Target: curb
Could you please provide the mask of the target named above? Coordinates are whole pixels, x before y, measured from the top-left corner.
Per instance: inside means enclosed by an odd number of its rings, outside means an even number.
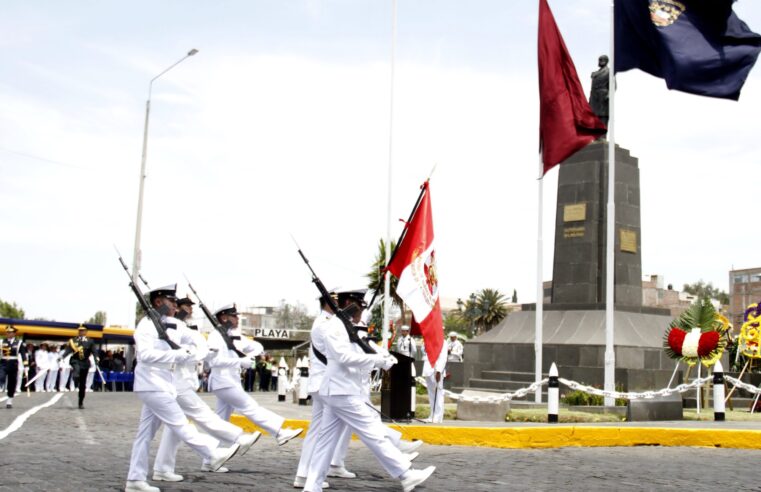
[[[392,425],[396,429],[402,431],[403,438],[410,440],[419,439],[430,445],[447,445],[520,449],[533,449],[571,447],[674,446],[686,447],[691,446],[742,449],[761,449],[761,430],[689,428],[633,427],[553,425],[545,427],[467,427],[406,425],[400,426]],[[255,430],[264,431],[241,415],[232,415],[231,422],[249,432]],[[286,419],[284,426],[308,429],[309,420]]]

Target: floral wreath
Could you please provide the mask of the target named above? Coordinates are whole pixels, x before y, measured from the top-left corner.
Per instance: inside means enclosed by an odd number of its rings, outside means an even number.
[[[750,304],[745,311],[744,319],[738,341],[738,349],[744,356],[755,359],[761,358],[761,302]]]
[[[731,326],[727,318],[716,311],[709,299],[703,299],[695,302],[677,318],[672,321],[664,336],[664,347],[668,356],[692,366],[700,362],[706,367],[710,367],[720,359],[727,345],[727,334]]]

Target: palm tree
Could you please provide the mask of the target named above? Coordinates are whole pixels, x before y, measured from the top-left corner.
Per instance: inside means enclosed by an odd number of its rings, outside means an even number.
[[[373,291],[377,290],[379,293],[378,301],[382,301],[384,294],[384,273],[386,253],[386,244],[384,240],[380,238],[378,252],[374,260],[371,271],[366,276],[368,279],[368,288]],[[406,325],[406,319],[404,309],[404,303],[401,297],[395,292],[398,284],[398,279],[392,275],[390,278],[390,292],[392,303],[401,309],[401,323]],[[391,240],[391,252],[396,248],[396,242]]]
[[[477,312],[474,318],[474,322],[485,331],[488,331],[504,319],[507,314],[507,309],[505,305],[506,301],[504,297],[498,290],[486,288],[481,291],[476,297],[475,304]]]

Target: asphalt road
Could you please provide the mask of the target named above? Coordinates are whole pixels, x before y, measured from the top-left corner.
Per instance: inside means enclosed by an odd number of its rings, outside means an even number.
[[[623,448],[571,448],[540,450],[511,450],[424,445],[414,466],[437,465],[437,471],[430,480],[415,490],[428,491],[584,490],[761,490],[757,468],[761,451],[723,449],[647,447]],[[0,491],[95,491],[118,490],[124,486],[133,436],[136,430],[140,407],[139,401],[130,393],[88,393],[84,410],[76,409],[76,394],[66,393],[55,404],[32,415],[15,431],[0,439]],[[248,454],[228,463],[233,472],[225,474],[200,472],[200,459],[185,446],[179,451],[177,471],[187,477],[183,483],[159,484],[164,491],[238,491],[243,490],[290,491],[301,445],[298,439],[283,447],[277,447],[271,437],[264,436]],[[401,490],[396,481],[388,477],[374,458],[361,444],[355,441],[351,445],[347,466],[359,475],[355,480],[331,479],[331,489],[351,491],[386,491]],[[51,393],[16,396],[14,409],[6,410],[0,402],[0,438],[18,416],[31,408],[51,400]],[[307,410],[288,403],[277,403],[273,394],[262,395],[254,393],[254,397],[266,406],[288,417],[299,417]],[[213,397],[204,396],[213,406]],[[154,454],[158,443],[157,438],[152,449]]]

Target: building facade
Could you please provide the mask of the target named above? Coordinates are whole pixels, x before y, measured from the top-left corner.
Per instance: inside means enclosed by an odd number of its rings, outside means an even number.
[[[730,320],[736,329],[740,328],[743,322],[745,310],[749,304],[761,302],[761,267],[747,269],[733,270],[729,271]]]

